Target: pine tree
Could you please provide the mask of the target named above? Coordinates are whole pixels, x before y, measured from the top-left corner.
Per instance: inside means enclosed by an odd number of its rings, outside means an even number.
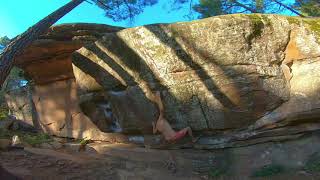
[[[295,4],[295,8],[299,10],[305,15],[307,16],[320,17],[320,1],[318,0],[296,0]]]

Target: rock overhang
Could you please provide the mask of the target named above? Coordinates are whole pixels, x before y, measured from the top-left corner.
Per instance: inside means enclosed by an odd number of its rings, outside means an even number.
[[[20,54],[15,61],[15,66],[16,66],[24,70],[37,84],[41,84],[63,79],[73,78],[73,76],[70,57],[73,52],[88,43],[93,42],[100,38],[107,33],[119,31],[124,28],[101,24],[87,23],[71,23],[69,24],[61,24],[50,27],[46,33],[42,35]]]

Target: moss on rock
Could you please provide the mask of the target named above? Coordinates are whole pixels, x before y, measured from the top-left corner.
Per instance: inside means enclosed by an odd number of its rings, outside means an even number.
[[[250,19],[252,26],[253,31],[252,32],[248,37],[247,39],[248,39],[249,44],[251,44],[253,39],[260,37],[261,37],[262,33],[263,33],[263,29],[268,26],[271,27],[272,27],[272,23],[270,19],[265,15],[257,14],[252,14],[248,15],[245,15]]]
[[[252,23],[253,32],[252,32],[248,38],[249,42],[250,42],[257,37],[260,37],[263,31],[264,25],[265,27],[263,20],[262,22],[262,18],[258,15],[253,14],[253,15],[248,16],[250,19]]]
[[[289,24],[291,24],[300,25],[301,21],[302,20],[298,20],[300,19],[296,17],[286,17],[287,21],[288,19]]]
[[[316,35],[318,40],[320,41],[320,18],[306,18],[302,20],[304,21],[303,22],[308,25],[309,29]]]
[[[289,23],[290,24],[299,26],[303,26],[305,27],[315,34],[319,42],[320,42],[320,18],[309,18],[291,17],[286,17],[286,18]]]

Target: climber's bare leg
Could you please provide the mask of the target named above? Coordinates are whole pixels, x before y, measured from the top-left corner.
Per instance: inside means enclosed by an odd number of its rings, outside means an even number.
[[[195,138],[193,135],[192,129],[189,127],[187,127],[177,132],[176,133],[174,137],[170,140],[168,141],[173,142],[175,142],[183,138],[188,134],[191,138],[193,143],[197,141],[198,139],[199,138]]]
[[[199,138],[198,136],[197,138],[193,136],[193,133],[191,128],[189,127],[188,127],[184,129],[188,130],[187,131],[188,135],[192,138],[192,142],[195,143]]]

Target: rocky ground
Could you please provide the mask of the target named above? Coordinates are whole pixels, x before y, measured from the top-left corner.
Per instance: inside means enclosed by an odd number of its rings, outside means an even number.
[[[119,157],[119,154],[115,156],[104,155],[100,155],[93,152],[80,152],[82,153],[75,152],[71,153],[67,152],[56,151],[48,149],[31,148],[27,148],[24,150],[19,150],[4,152],[2,152],[0,156],[1,160],[1,165],[12,173],[24,179],[111,179],[109,180],[116,179],[200,179],[200,176],[193,175],[182,170],[179,172],[169,168],[170,165],[166,165],[166,158],[162,161],[156,162],[151,159],[142,159],[138,161],[126,159],[127,154],[123,154],[123,158]]]
[[[137,180],[190,179],[199,180],[220,179],[235,180],[258,179],[271,179],[280,180],[289,178],[293,180],[307,179],[320,179],[320,132],[315,132],[295,140],[289,141],[263,143],[249,146],[234,148],[228,148],[216,150],[197,150],[188,148],[184,149],[178,148],[169,150],[165,148],[157,149],[147,148],[141,145],[125,144],[118,143],[112,144],[104,142],[68,139],[64,138],[52,137],[46,134],[40,133],[36,133],[26,126],[14,124],[8,126],[2,121],[0,125],[0,165],[13,174],[23,179],[94,179]],[[24,146],[24,149],[6,149],[5,142],[11,143],[11,138],[16,135],[19,137],[18,147]]]
[[[226,157],[219,155],[219,152],[212,152],[189,150],[159,150],[147,149],[130,145],[117,144],[95,143],[89,144],[84,152],[78,152],[79,143],[67,143],[57,149],[46,147],[39,148],[27,147],[23,150],[19,150],[3,151],[0,153],[1,165],[12,173],[23,179],[113,179],[129,180],[141,179],[145,180],[180,179],[193,179],[197,180],[216,179],[284,179],[288,178],[293,179],[319,179],[320,177],[316,172],[310,172],[303,168],[293,170],[283,166],[270,164],[268,168],[260,168],[253,171],[248,161],[251,160],[245,158],[248,154],[242,150],[242,156],[238,153],[241,164],[229,161]],[[308,169],[319,170],[319,162],[313,162]],[[295,159],[286,159],[294,164]],[[225,165],[221,164],[221,160],[226,161]],[[268,163],[267,157],[264,162]],[[215,166],[216,163],[221,166]],[[260,165],[255,163],[256,167]],[[209,162],[211,158],[213,162]]]

